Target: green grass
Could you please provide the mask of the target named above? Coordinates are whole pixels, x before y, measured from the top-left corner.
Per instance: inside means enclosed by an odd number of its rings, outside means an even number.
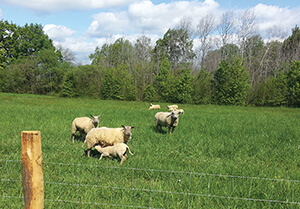
[[[6,94],[0,93],[0,100],[0,180],[0,208],[23,208],[20,155],[21,145],[21,131],[32,130],[40,130],[42,138],[43,165],[45,186],[45,208],[110,208],[116,204],[118,209],[126,206],[162,208],[299,208],[299,204],[281,203],[286,201],[296,203],[300,201],[300,109],[284,108],[264,108],[204,105],[178,105],[186,111],[180,118],[179,124],[173,134],[161,133],[155,132],[154,121],[156,110],[148,111],[149,104],[142,102],[109,101],[86,99],[69,99],[46,96]],[[118,160],[105,159],[98,161],[99,155],[94,151],[90,160],[86,155],[81,141],[77,141],[73,144],[71,140],[71,122],[76,117],[85,116],[101,114],[99,126],[116,127],[123,125],[134,125],[132,140],[127,143],[135,155],[130,156],[121,167]],[[280,202],[251,201],[246,199],[275,200]],[[167,110],[165,103],[160,103],[163,112]]]

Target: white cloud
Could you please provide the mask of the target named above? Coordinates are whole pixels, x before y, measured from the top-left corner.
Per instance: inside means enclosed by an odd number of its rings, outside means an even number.
[[[277,6],[274,6],[262,4],[259,4],[252,8],[256,16],[258,27],[260,32],[262,32],[275,26],[277,26],[283,29],[289,30],[295,26],[297,24],[299,24],[300,18],[300,8],[288,9],[290,8],[281,8]]]
[[[39,12],[46,12],[61,11],[78,10],[95,9],[106,8],[117,7],[127,5],[136,0],[2,0],[7,4],[25,7]]]
[[[196,1],[176,1],[169,3],[154,4],[149,0],[145,0],[143,1],[135,2],[129,5],[128,11],[116,12],[105,12],[97,14],[93,16],[94,20],[89,27],[88,34],[92,36],[109,37],[115,34],[135,34],[144,32],[148,34],[156,34],[163,35],[169,28],[173,28],[179,23],[182,18],[190,17],[195,23],[202,17],[210,13],[219,13],[219,4],[213,0],[205,0],[204,2]]]
[[[75,33],[76,32],[70,29],[65,26],[60,25],[48,24],[46,25],[45,25],[43,29],[44,31],[49,37],[50,38],[57,41],[62,41],[69,37],[73,36]]]

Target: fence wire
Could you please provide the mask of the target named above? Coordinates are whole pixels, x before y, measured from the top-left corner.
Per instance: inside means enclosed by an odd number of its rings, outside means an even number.
[[[300,207],[300,180],[290,180],[274,178],[266,178],[190,172],[167,170],[163,170],[108,166],[76,164],[48,162],[43,162],[45,194],[45,205],[48,207],[63,207],[76,204],[81,207],[99,206],[109,208],[113,207],[124,208],[194,208],[209,207],[229,207],[233,206],[238,207],[247,208],[260,207],[258,208],[268,207],[279,204],[283,207]],[[16,204],[23,202],[22,188],[21,161],[5,160],[0,160],[0,168],[2,172],[0,177],[1,191],[0,197],[5,203]]]

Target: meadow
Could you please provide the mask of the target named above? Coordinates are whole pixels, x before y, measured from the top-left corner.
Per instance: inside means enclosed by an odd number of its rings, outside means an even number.
[[[20,153],[21,147],[21,131],[37,130],[41,131],[45,188],[45,208],[156,208],[300,208],[300,109],[282,107],[278,108],[268,108],[233,106],[199,105],[182,104],[178,106],[185,110],[185,115],[180,115],[179,124],[172,135],[167,133],[167,129],[161,133],[157,132],[154,125],[154,115],[159,110],[148,110],[149,103],[87,99],[72,99],[47,96],[8,94],[0,93],[0,208],[23,208]],[[87,157],[82,141],[78,140],[72,143],[71,136],[71,123],[75,117],[92,115],[101,115],[99,126],[116,127],[123,125],[134,126],[132,139],[128,143],[134,155],[130,155],[122,166],[117,159],[99,159],[100,154],[93,150],[91,159]],[[159,103],[162,107],[160,111],[167,111],[166,103]]]

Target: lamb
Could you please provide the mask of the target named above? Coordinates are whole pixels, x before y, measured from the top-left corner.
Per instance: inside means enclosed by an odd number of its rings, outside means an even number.
[[[171,133],[173,132],[175,127],[178,125],[179,119],[179,113],[176,111],[172,111],[174,112],[159,112],[155,114],[155,120],[156,128],[161,131],[162,130],[162,126],[170,128],[169,129],[169,133]]]
[[[89,158],[90,156],[90,152],[93,147],[97,145],[100,145],[101,147],[110,146],[120,143],[126,143],[130,140],[132,135],[131,130],[135,127],[131,126],[126,126],[122,125],[122,128],[108,128],[106,127],[94,128],[87,134],[85,142],[87,146],[87,154]]]
[[[98,152],[102,153],[99,159],[100,160],[104,157],[119,157],[121,160],[120,164],[124,164],[123,163],[127,158],[128,157],[126,153],[127,151],[127,149],[132,156],[134,154],[131,152],[129,146],[124,143],[120,143],[112,146],[108,146],[103,148],[99,145],[96,145],[95,148]]]
[[[149,110],[160,109],[160,105],[153,105],[151,102],[149,109]]]
[[[74,144],[74,142],[75,136],[77,131],[79,131],[81,136],[82,136],[85,138],[88,132],[93,128],[97,128],[99,124],[99,119],[100,115],[96,116],[91,115],[92,119],[88,117],[79,117],[74,119],[72,123],[72,140]]]

